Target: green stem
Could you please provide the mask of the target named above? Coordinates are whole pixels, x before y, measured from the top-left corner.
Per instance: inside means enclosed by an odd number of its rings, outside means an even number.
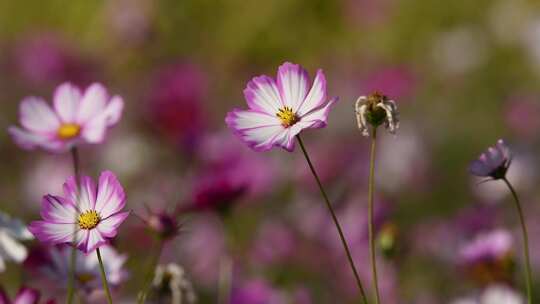
[[[67,303],[71,304],[73,301],[75,290],[76,262],[77,248],[75,247],[76,237],[76,228],[74,225],[74,230],[72,242],[73,247],[71,248],[70,263],[70,269],[69,267],[70,272],[67,289]],[[71,150],[71,154],[73,163],[73,168],[77,187],[79,187],[79,176],[80,172],[79,165],[79,156],[77,148],[73,147]],[[74,222],[78,221],[75,214],[75,216]]]
[[[505,183],[509,189],[514,199],[516,208],[518,213],[520,223],[522,231],[523,243],[523,248],[525,260],[526,278],[526,285],[527,290],[528,304],[532,304],[532,278],[530,262],[529,251],[529,245],[528,234],[524,216],[522,207],[516,191],[506,177],[502,178]]]
[[[101,276],[103,288],[105,291],[107,298],[109,304],[111,304],[113,303],[109,287],[108,285],[105,271],[101,255],[99,247],[98,249],[97,247],[96,252],[99,263]]]
[[[373,203],[374,193],[375,163],[376,143],[377,129],[375,126],[372,130],[372,136],[370,156],[370,166],[368,186],[368,229],[369,237],[370,257],[372,273],[372,282],[374,290],[375,298],[375,303],[378,304],[380,303],[380,297],[378,285],[378,280],[376,262],[375,238],[374,233],[374,225],[373,220],[374,216],[374,212],[373,208],[374,202]]]
[[[138,295],[138,298],[137,303],[142,304],[144,304],[146,300],[148,292],[150,289],[155,272],[155,270],[159,262],[159,261],[164,244],[164,240],[160,238],[158,241],[159,242],[158,247],[158,249],[150,262],[149,268],[147,273],[146,274],[143,289]]]
[[[333,220],[338,232],[341,241],[347,256],[350,266],[352,270],[364,304],[368,303],[366,295],[362,284],[353,260],[346,240],[339,222],[327,195],[318,176],[310,159],[299,134],[297,138],[303,153],[311,171],[317,183],[324,200]]]

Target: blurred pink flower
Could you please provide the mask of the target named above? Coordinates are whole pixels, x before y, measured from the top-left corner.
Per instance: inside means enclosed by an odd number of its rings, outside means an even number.
[[[254,242],[251,255],[256,263],[269,263],[269,264],[288,260],[295,251],[296,243],[295,237],[293,231],[286,225],[277,220],[268,220],[261,224],[254,238]]]
[[[275,289],[265,281],[261,279],[253,279],[243,283],[239,286],[234,287],[231,294],[230,304],[284,304],[288,303],[286,295],[284,292]]]
[[[326,90],[326,80],[323,72],[319,69],[311,88],[308,72],[299,65],[286,62],[279,67],[277,79],[264,75],[255,77],[251,80],[244,91],[245,98],[248,104],[249,110],[234,109],[228,113],[225,119],[226,123],[239,138],[250,147],[257,151],[266,151],[275,146],[281,147],[290,152],[294,150],[295,138],[302,130],[310,128],[322,128],[326,126],[329,112],[332,106],[337,101],[337,97],[327,101]]]
[[[121,212],[125,205],[125,194],[121,185],[113,173],[109,171],[105,171],[100,175],[97,187],[93,180],[87,176],[81,176],[81,190],[79,191],[75,177],[69,177],[64,186],[64,197],[49,195],[43,196],[41,216],[44,220],[32,222],[28,228],[40,241],[49,244],[68,244],[74,241],[77,248],[86,253],[92,252],[97,248],[106,244],[117,235],[118,228],[131,212]]]
[[[50,246],[48,247],[38,247],[32,250],[28,259],[25,264],[28,270],[35,274],[38,279],[45,284],[50,284],[51,287],[62,289],[58,291],[64,292],[70,278],[71,269],[70,268],[72,249],[68,246]],[[76,255],[75,264],[75,283],[78,289],[90,294],[102,288],[98,258],[95,254],[86,254],[78,251]],[[128,273],[124,268],[127,256],[123,254],[119,254],[113,247],[108,245],[100,248],[108,283],[115,288],[127,279]]]
[[[536,139],[537,131],[540,127],[540,101],[536,98],[532,96],[522,96],[516,95],[507,100],[504,112],[506,124],[519,136],[528,139]]]
[[[469,167],[469,170],[472,175],[480,177],[489,177],[495,179],[505,178],[508,169],[512,160],[512,155],[510,149],[502,139],[499,139],[496,145],[488,148],[485,152],[481,154],[477,160],[472,161]]]
[[[71,81],[80,85],[87,85],[94,76],[95,72],[93,65],[74,49],[70,47],[68,42],[64,41],[57,35],[53,33],[39,33],[25,38],[18,43],[15,48],[14,55],[15,66],[23,78],[32,83],[41,85],[46,84],[52,84],[67,81]]]
[[[416,88],[416,78],[411,69],[404,65],[392,66],[375,70],[366,76],[361,83],[361,90],[367,92],[383,92],[392,99],[406,100],[408,98],[412,96]]]
[[[31,150],[39,147],[52,152],[63,152],[78,144],[85,143],[101,143],[104,139],[107,128],[112,126],[118,122],[121,116],[124,104],[122,98],[118,96],[109,97],[105,88],[101,84],[95,83],[88,87],[83,94],[78,88],[69,83],[64,83],[57,88],[54,94],[54,110],[43,99],[36,97],[27,97],[20,103],[20,122],[23,128],[11,126],[8,130],[14,141],[23,148]]]
[[[40,292],[34,289],[25,287],[21,287],[17,293],[14,300],[10,300],[5,291],[0,286],[0,304],[38,304],[40,299]],[[43,303],[47,304],[53,304],[56,302],[53,300],[49,300]]]
[[[206,96],[207,81],[206,76],[202,70],[197,66],[192,64],[177,64],[165,67],[158,71],[152,83],[148,97],[149,113],[148,111],[149,118],[156,130],[174,143],[179,145],[191,151],[206,127],[207,122],[206,117],[206,108],[204,104]]]

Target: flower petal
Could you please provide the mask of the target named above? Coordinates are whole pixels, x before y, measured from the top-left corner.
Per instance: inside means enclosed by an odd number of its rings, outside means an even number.
[[[28,229],[42,242],[50,244],[70,243],[72,240],[72,235],[77,230],[77,226],[73,224],[67,224],[55,223],[43,221],[34,221],[29,225]]]
[[[79,89],[75,86],[70,83],[64,83],[57,88],[55,92],[53,97],[54,107],[56,112],[64,123],[72,123],[76,122],[78,112],[81,98],[81,93]]]
[[[284,105],[281,99],[279,91],[274,79],[263,74],[262,76],[254,77],[247,85],[244,91],[244,95],[250,109],[263,112],[274,116],[278,111]]]
[[[307,71],[297,64],[286,62],[278,68],[277,80],[277,84],[280,94],[282,102],[283,100],[284,105],[292,108],[293,112],[297,112],[304,101],[308,92],[309,78]]]
[[[69,147],[69,145],[55,138],[51,138],[44,134],[34,133],[13,126],[8,128],[8,132],[11,136],[15,143],[23,149],[32,150],[38,147],[40,147],[48,151],[56,153],[66,151]]]
[[[41,215],[44,220],[49,222],[67,224],[74,224],[77,219],[78,213],[76,208],[70,200],[61,197],[50,195],[44,195],[42,202],[42,206]]]
[[[117,213],[108,217],[101,221],[97,227],[99,231],[104,237],[111,238],[115,237],[117,233],[118,228],[127,217],[129,216],[130,212],[128,211],[129,212],[125,212]]]
[[[83,124],[88,121],[100,114],[104,111],[107,102],[108,96],[106,88],[102,85],[98,83],[94,83],[87,88],[81,100],[77,115],[76,121],[80,124]]]
[[[55,133],[60,125],[60,122],[57,116],[50,107],[43,99],[35,97],[27,97],[20,103],[20,123],[27,129],[42,134],[48,134]]]
[[[18,292],[13,303],[14,304],[37,304],[39,300],[40,296],[40,295],[39,291],[30,288],[22,287]]]
[[[251,111],[244,111],[235,109],[227,114],[226,121],[227,125],[232,129],[237,136],[252,148],[257,151],[265,151],[270,149],[273,145],[273,139],[285,129],[281,124],[278,118],[261,112]]]
[[[322,128],[326,126],[329,112],[332,107],[338,100],[338,98],[333,98],[325,105],[308,113],[301,117],[299,122],[292,126],[293,130],[298,128],[302,129],[309,128]]]
[[[66,199],[71,201],[81,213],[90,210],[94,210],[96,202],[96,186],[94,182],[90,177],[86,176],[81,176],[80,178],[81,188],[80,192],[77,181],[75,176],[70,176],[66,181],[63,186],[64,192]]]
[[[121,117],[123,110],[124,107],[124,103],[123,99],[119,96],[113,96],[106,108],[104,112],[104,114],[107,126],[111,126],[117,123]]]
[[[309,92],[297,110],[297,115],[302,116],[320,107],[326,100],[326,80],[323,72],[320,68],[317,73],[312,86]]]
[[[107,244],[108,241],[103,237],[97,229],[90,229],[89,231],[88,229],[87,240],[85,246],[85,248],[81,248],[81,250],[85,253],[89,253],[93,251],[97,248],[105,244]]]
[[[492,170],[486,163],[486,162],[479,160],[475,160],[470,164],[469,168],[469,172],[474,175],[476,176],[483,177],[489,176]]]
[[[4,231],[0,231],[0,255],[4,258],[20,263],[26,259],[28,253],[25,247],[10,236]]]
[[[81,133],[81,135],[87,142],[92,143],[100,143],[104,140],[106,132],[107,125],[106,123],[105,116],[101,115],[94,118],[85,124]]]
[[[100,176],[98,186],[97,197],[95,205],[95,210],[99,212],[102,218],[106,218],[118,212],[124,208],[125,204],[125,194],[123,189],[121,185],[116,177],[113,173],[109,171],[104,171]]]

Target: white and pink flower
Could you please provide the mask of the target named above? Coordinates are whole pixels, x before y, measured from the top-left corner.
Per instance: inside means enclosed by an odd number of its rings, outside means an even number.
[[[91,252],[97,248],[108,243],[108,240],[115,237],[119,226],[128,216],[130,212],[121,212],[125,205],[125,192],[114,174],[108,170],[100,174],[98,185],[88,176],[81,176],[81,188],[79,192],[75,177],[69,177],[64,186],[64,197],[47,195],[43,198],[41,215],[44,220],[32,222],[28,229],[42,242],[49,244],[65,244],[74,242],[75,246],[85,253]]]
[[[294,150],[295,138],[302,130],[309,128],[321,128],[326,126],[330,108],[337,100],[337,97],[327,101],[326,90],[326,80],[322,70],[318,70],[311,88],[308,72],[299,65],[286,62],[279,67],[276,80],[266,75],[255,77],[248,83],[243,93],[250,109],[246,110],[234,109],[228,113],[225,120],[227,124],[248,146],[257,151],[266,151],[275,146],[281,147],[290,152]]]
[[[9,127],[8,131],[14,140],[20,147],[30,150],[37,148],[41,148],[51,152],[63,152],[78,144],[87,143],[99,143],[104,140],[107,129],[117,123],[121,117],[124,104],[123,99],[117,95],[110,97],[103,85],[96,83],[92,84],[83,92],[75,86],[69,83],[64,83],[57,88],[54,94],[52,108],[40,97],[25,97],[20,104],[20,121],[22,128],[15,126]]]

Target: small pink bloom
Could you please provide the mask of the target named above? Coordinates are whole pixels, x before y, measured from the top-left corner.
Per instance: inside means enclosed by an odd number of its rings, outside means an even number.
[[[306,128],[321,128],[326,126],[330,108],[337,100],[337,97],[327,101],[326,90],[326,81],[323,71],[319,69],[310,89],[310,81],[307,71],[299,65],[287,62],[279,66],[277,80],[265,75],[254,77],[248,84],[243,93],[250,109],[246,110],[234,109],[228,113],[225,120],[227,124],[248,146],[257,151],[266,151],[275,146],[281,147],[290,152],[294,150],[294,137]]]
[[[21,287],[17,293],[14,300],[11,301],[8,297],[5,291],[0,287],[0,304],[38,304],[40,299],[40,292],[34,289],[25,287]],[[49,300],[43,303],[49,304],[53,304],[56,302],[52,300]]]
[[[35,221],[30,224],[29,229],[40,241],[49,244],[61,244],[72,243],[75,239],[75,245],[84,252],[88,253],[107,243],[109,239],[114,238],[120,225],[128,216],[130,212],[121,212],[125,205],[125,192],[113,172],[105,171],[100,176],[98,185],[88,176],[81,176],[81,191],[78,191],[77,183],[75,177],[69,177],[64,186],[64,197],[49,195],[43,197],[41,216],[43,221]]]
[[[103,85],[96,83],[92,84],[83,92],[70,83],[64,83],[57,88],[54,94],[52,109],[42,98],[34,97],[27,97],[20,103],[20,122],[23,128],[13,126],[9,127],[8,131],[16,143],[23,148],[30,150],[37,148],[42,148],[51,152],[63,152],[78,144],[85,143],[101,143],[104,139],[107,128],[112,126],[118,122],[121,116],[124,104],[122,98],[118,96],[109,97],[106,89]]]

